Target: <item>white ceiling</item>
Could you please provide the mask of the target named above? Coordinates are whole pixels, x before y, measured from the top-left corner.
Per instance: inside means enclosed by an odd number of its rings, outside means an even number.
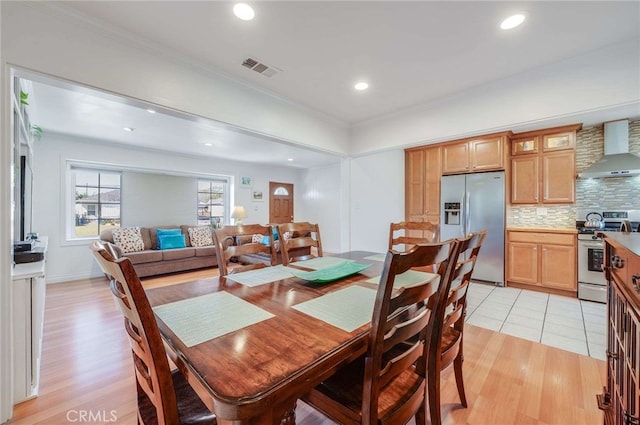
[[[256,13],[254,21],[240,21],[232,15],[233,2],[219,1],[73,1],[57,3],[62,7],[95,22],[160,48],[251,86],[289,100],[350,124],[358,123],[417,105],[459,94],[468,89],[629,39],[640,38],[640,1],[602,1],[533,1],[527,2],[463,1],[251,1]],[[165,117],[159,125],[160,113],[153,116],[131,105],[109,106],[114,100],[75,91],[37,86],[34,90],[38,103],[55,112],[50,119],[41,114],[39,123],[46,130],[91,136],[91,129],[98,129],[100,138],[129,143],[128,137],[143,145],[176,150],[176,140],[190,153],[204,154],[202,141],[213,140],[220,155],[229,150],[221,145],[246,143],[286,157],[299,157],[291,165],[304,167],[336,158],[286,144],[276,144],[278,149],[266,148],[262,138],[224,128],[206,120],[192,118],[185,123],[174,117]],[[246,57],[253,57],[282,71],[269,78],[240,66]],[[514,12],[525,12],[527,19],[522,26],[508,32],[498,29],[500,21]],[[370,89],[364,92],[353,91],[353,84],[360,80],[369,81]],[[136,127],[136,131],[127,135],[121,134],[124,126]],[[152,120],[154,131],[141,130]],[[252,150],[258,159],[265,153]],[[310,155],[303,163],[302,151]]]

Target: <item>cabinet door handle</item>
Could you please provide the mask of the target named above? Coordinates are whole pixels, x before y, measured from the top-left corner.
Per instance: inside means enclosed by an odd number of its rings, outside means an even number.
[[[637,416],[633,416],[626,410],[623,411],[623,416],[625,425],[640,425],[640,418]]]
[[[611,258],[611,264],[613,268],[620,269],[624,267],[624,259],[617,255],[613,255]]]
[[[636,291],[636,292],[640,293],[640,274],[634,274],[631,279],[633,285]]]

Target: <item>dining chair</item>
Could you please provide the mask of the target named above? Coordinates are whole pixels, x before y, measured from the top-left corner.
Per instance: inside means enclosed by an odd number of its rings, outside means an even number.
[[[298,222],[296,223],[283,223],[277,225],[278,236],[283,265],[287,265],[292,262],[305,260],[317,257],[323,257],[323,252],[319,228],[318,224],[312,224],[308,222]]]
[[[230,260],[245,255],[259,254],[261,253],[266,254],[267,260],[272,266],[277,264],[277,255],[274,245],[273,230],[271,225],[249,224],[251,225],[225,226],[219,229],[214,229],[213,234],[214,243],[217,257],[220,276],[225,276],[231,273],[246,271],[266,267],[267,265],[262,262],[255,262],[244,264],[240,263],[232,268],[229,265]],[[252,239],[244,241],[247,237]]]
[[[399,249],[402,251],[407,250],[414,245],[426,243],[433,243],[438,241],[440,237],[439,233],[439,225],[429,222],[411,222],[403,221],[396,223],[391,223],[389,233],[389,242],[388,249],[393,249],[393,246],[404,245],[404,249]]]
[[[365,355],[342,367],[301,399],[339,424],[405,424],[414,416],[417,425],[426,424],[426,389],[428,348],[431,332],[440,328],[444,310],[440,307],[444,302],[450,286],[452,273],[457,260],[459,243],[456,239],[440,243],[414,246],[411,250],[404,252],[389,251],[386,255],[384,267],[377,290],[367,351]],[[414,282],[403,287],[395,284],[397,280],[417,273],[418,278]],[[438,265],[436,273],[416,272],[413,268],[434,265]]]
[[[487,234],[487,230],[471,233],[468,237],[460,241],[458,263],[452,274],[451,289],[444,305],[445,313],[442,323],[442,327],[433,333],[433,345],[438,350],[433,350],[429,359],[433,366],[427,368],[429,372],[428,381],[429,405],[431,424],[438,425],[442,424],[440,397],[440,379],[441,371],[453,364],[457,389],[462,406],[467,407],[467,401],[464,386],[462,366],[463,366],[463,343],[464,323],[466,315],[466,299],[468,290],[478,254]]]
[[[130,260],[126,257],[115,260],[105,248],[103,242],[97,241],[90,245],[95,258],[103,272],[111,277],[110,287],[114,300],[124,316],[124,325],[132,351],[137,390],[138,416],[138,423],[147,425],[152,424],[164,425],[185,424],[216,424],[215,415],[207,408],[179,370],[170,370],[166,351],[160,334],[154,314],[141,283]]]

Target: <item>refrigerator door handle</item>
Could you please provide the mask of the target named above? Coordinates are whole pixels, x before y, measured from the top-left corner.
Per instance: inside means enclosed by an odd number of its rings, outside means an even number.
[[[459,223],[460,229],[460,233],[464,238],[465,233],[465,229],[464,229],[466,218],[465,193],[461,197],[460,215],[461,215]]]
[[[463,237],[464,237],[469,233],[470,233],[471,226],[470,205],[470,192],[466,192],[466,200],[465,205],[466,213],[465,211],[466,219],[466,228],[464,234],[463,232]]]

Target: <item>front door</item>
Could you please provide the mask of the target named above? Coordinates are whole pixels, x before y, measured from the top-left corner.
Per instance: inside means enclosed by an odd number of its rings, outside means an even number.
[[[293,185],[288,183],[270,182],[269,185],[269,223],[273,224],[293,222],[294,218],[293,213],[294,198]]]

